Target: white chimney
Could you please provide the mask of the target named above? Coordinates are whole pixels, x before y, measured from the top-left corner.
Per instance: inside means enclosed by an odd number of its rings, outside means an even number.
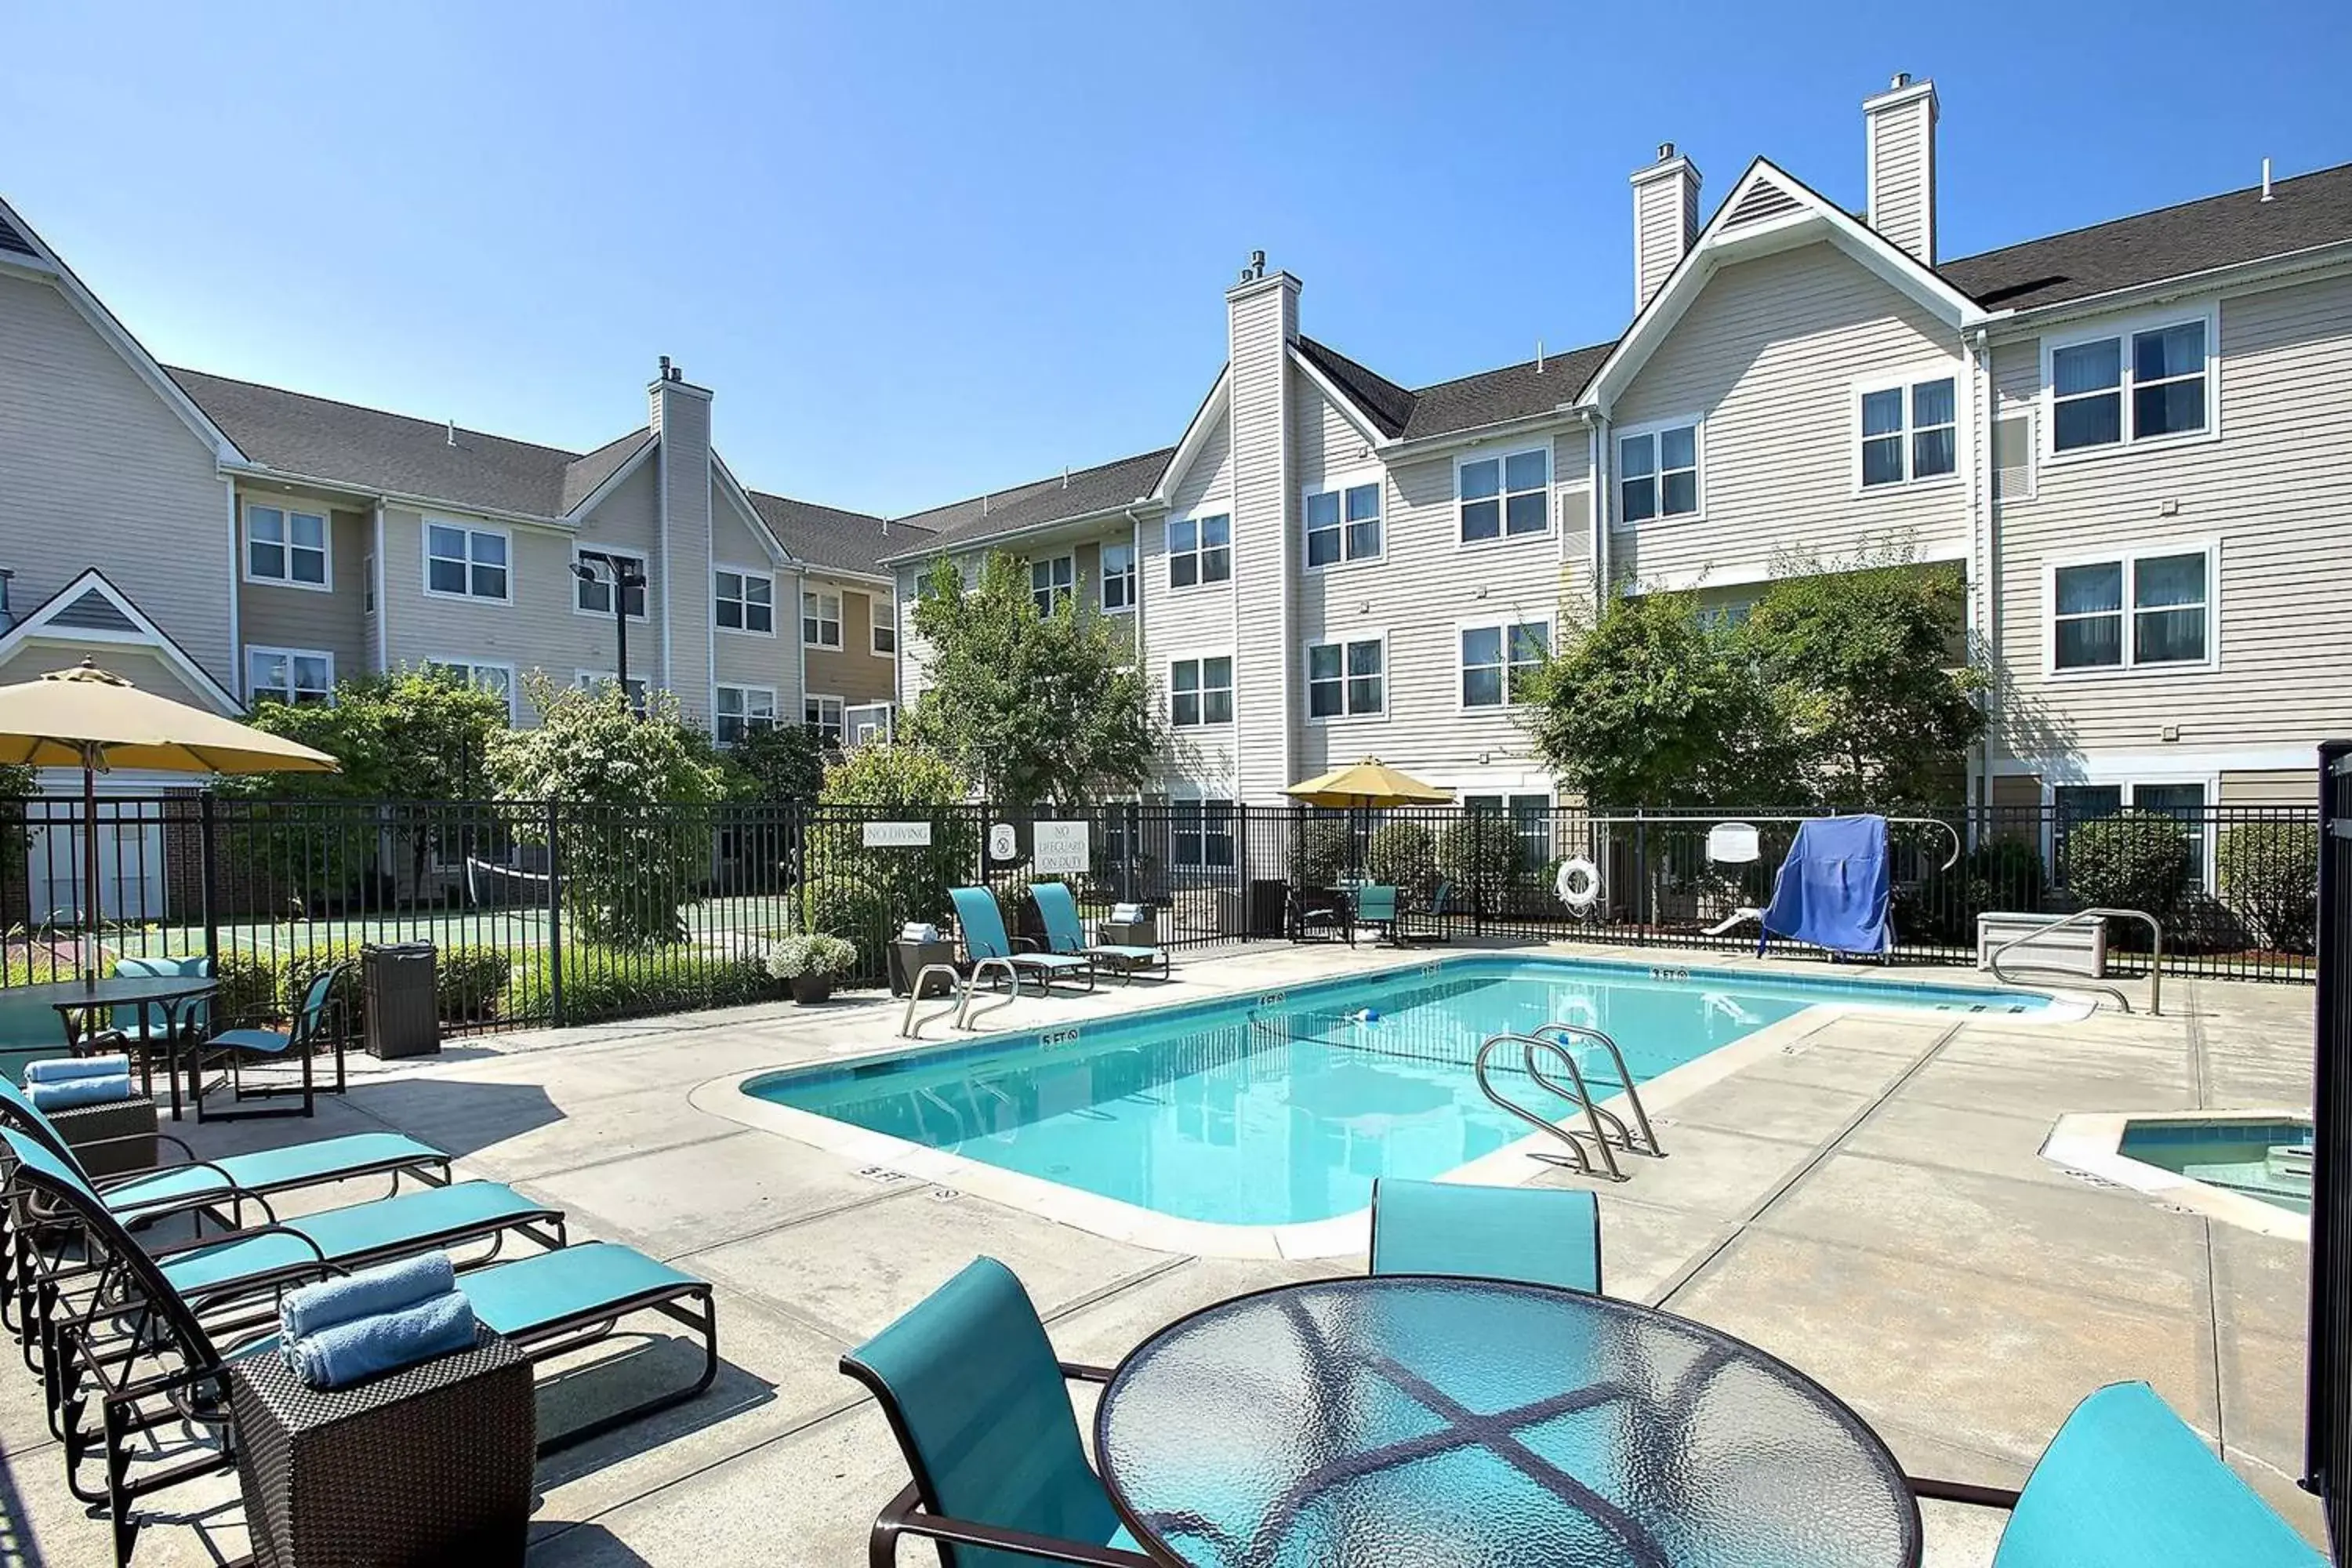
[[[1881,236],[1929,266],[1937,264],[1935,148],[1938,105],[1933,83],[1897,73],[1887,91],[1864,100],[1867,222]]]
[[[1677,153],[1672,142],[1661,144],[1656,163],[1633,174],[1634,310],[1637,313],[1645,307],[1690,249],[1698,229],[1699,170]]]

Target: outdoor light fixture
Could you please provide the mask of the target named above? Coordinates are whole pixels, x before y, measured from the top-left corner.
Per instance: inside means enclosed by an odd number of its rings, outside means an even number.
[[[582,550],[571,565],[571,571],[582,583],[598,582],[598,574],[592,569],[591,563],[602,564],[612,584],[612,605],[614,616],[616,645],[615,680],[626,700],[628,677],[625,598],[631,589],[643,590],[647,584],[647,576],[635,560],[604,552]],[[633,712],[638,712],[635,703],[629,703]]]

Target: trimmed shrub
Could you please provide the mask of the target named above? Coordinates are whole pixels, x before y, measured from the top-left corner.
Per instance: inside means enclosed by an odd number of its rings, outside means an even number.
[[[1306,822],[1300,839],[1300,868],[1304,884],[1310,887],[1327,887],[1336,884],[1350,868],[1352,842],[1349,824],[1341,819],[1318,818]]]
[[[1423,824],[1411,821],[1396,821],[1384,824],[1370,836],[1366,853],[1367,870],[1375,882],[1394,885],[1402,899],[1418,902],[1430,899],[1437,880],[1436,838]]]
[[[782,988],[756,958],[719,957],[688,949],[653,951],[593,947],[567,950],[563,963],[564,1023],[582,1024],[667,1012],[743,1005],[775,999]],[[515,988],[516,1010],[527,1016],[549,1016],[551,965],[535,963]]]
[[[486,1021],[497,1016],[499,1005],[512,981],[514,956],[504,949],[478,945],[446,947],[436,954],[436,989],[438,1014],[443,1023],[470,1023]]]
[[[1988,911],[2042,912],[2049,894],[2046,868],[2036,845],[2004,838],[1982,844],[1966,852],[1951,868],[1931,868],[1915,887],[1899,891],[1896,898],[1895,923],[1903,937],[1966,946],[1975,943],[1978,916]]]
[[[803,885],[802,919],[804,931],[838,936],[856,947],[856,962],[850,973],[853,979],[877,980],[887,973],[885,947],[901,921],[887,893],[856,877],[836,876]]]
[[[2228,827],[2220,833],[2215,852],[2221,901],[2246,928],[2255,944],[2269,951],[2308,953],[2315,946],[2319,827],[2313,822],[2249,822]]]
[[[331,993],[331,1001],[340,1004],[354,1036],[362,1029],[363,994],[361,949],[355,945],[320,944],[278,955],[245,951],[223,952],[216,966],[221,985],[215,1005],[216,1018],[225,1026],[283,1022],[295,1013],[311,979],[332,964],[348,962],[353,965]],[[498,1016],[512,982],[514,955],[501,948],[467,944],[437,950],[436,974],[436,1012],[443,1024],[478,1024]]]
[[[2179,820],[2160,813],[2127,812],[2073,826],[2066,833],[2063,864],[2066,891],[2078,906],[2136,909],[2165,920],[2178,905],[2190,880],[2189,838]]]
[[[1526,847],[1513,822],[1507,816],[1486,812],[1466,812],[1442,831],[1436,846],[1437,870],[1454,884],[1455,894],[1466,900],[1475,897],[1480,909],[1499,909],[1525,867]]]

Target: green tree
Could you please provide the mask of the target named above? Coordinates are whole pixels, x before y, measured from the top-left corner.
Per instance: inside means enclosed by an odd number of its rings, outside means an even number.
[[[971,880],[979,851],[977,821],[968,807],[965,780],[950,762],[917,743],[903,741],[859,746],[829,766],[806,841],[802,904],[805,929],[841,936],[858,944],[864,970],[879,971],[883,944],[902,921],[943,920],[950,910],[949,888]],[[919,821],[931,825],[929,847],[867,847],[862,831],[867,820]]]
[[[755,729],[723,752],[726,761],[740,776],[737,789],[730,793],[736,797],[769,803],[808,803],[817,799],[826,778],[827,752],[816,731],[804,725],[782,723]]]
[[[518,803],[558,802],[555,859],[567,915],[582,936],[617,946],[643,946],[678,939],[684,933],[679,912],[710,863],[711,806],[720,798],[721,776],[698,730],[683,722],[674,696],[652,693],[642,718],[632,712],[625,693],[610,683],[593,689],[563,687],[535,671],[524,679],[525,693],[541,718],[536,729],[504,731],[491,737],[487,766],[499,800]],[[510,813],[514,832],[525,844],[548,845],[547,813],[531,808]]]
[[[1148,680],[1136,668],[1128,637],[1105,615],[1075,594],[1045,616],[1033,602],[1026,565],[1012,555],[992,552],[984,561],[976,584],[967,585],[954,563],[942,558],[925,580],[914,614],[914,627],[929,644],[929,686],[907,716],[907,737],[936,752],[995,799],[1013,805],[1069,805],[1136,790],[1150,774],[1162,739]]]

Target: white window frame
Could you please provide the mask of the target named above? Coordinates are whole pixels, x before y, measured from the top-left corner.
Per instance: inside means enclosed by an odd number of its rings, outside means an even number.
[[[877,590],[869,595],[869,651],[875,656],[896,659],[898,648],[898,603],[895,589],[887,591]],[[890,641],[887,648],[880,645],[886,635]]]
[[[711,573],[711,617],[714,629],[721,634],[775,639],[776,632],[778,586],[776,574],[770,570],[715,561]],[[746,624],[740,626],[729,626],[719,618],[719,606],[724,600],[719,583],[721,574],[738,576],[743,595],[735,601],[742,606],[741,615]],[[748,593],[749,584],[755,580],[764,582],[768,590],[769,627],[763,631],[749,625],[749,612],[752,605]]]
[[[714,740],[722,744],[739,743],[749,736],[754,727],[772,729],[776,725],[778,694],[775,687],[721,682],[713,684],[712,732]],[[731,742],[722,733],[722,721],[730,717],[740,721],[742,731]],[[732,716],[724,712],[721,701],[730,694],[737,698],[740,710]],[[759,700],[764,700],[764,712],[753,705]]]
[[[1214,503],[1205,503],[1187,512],[1171,515],[1163,523],[1162,537],[1168,591],[1173,595],[1231,590],[1234,576],[1231,500],[1221,500]],[[1213,518],[1224,520],[1227,537],[1223,547],[1226,569],[1224,577],[1212,581],[1201,576],[1205,552],[1199,542],[1199,527]],[[1179,585],[1174,580],[1175,563],[1181,554],[1195,562],[1195,580],[1191,584]],[[1179,552],[1172,540],[1178,526],[1190,523],[1195,528],[1195,543],[1192,550]]]
[[[2216,300],[2198,309],[2146,311],[2062,333],[2043,335],[2039,341],[2040,382],[2036,405],[2041,461],[2062,464],[2097,459],[2120,453],[2221,439],[2221,430],[2220,307]],[[2135,435],[2133,336],[2199,322],[2204,326],[2205,424],[2201,429],[2141,437]],[[2057,397],[2054,388],[2054,356],[2059,351],[2108,340],[2117,340],[2119,361],[2119,437],[2116,441],[2061,450],[2055,446]]]
[[[1676,525],[1705,521],[1707,510],[1707,439],[1705,416],[1693,413],[1614,427],[1609,431],[1610,517],[1612,523],[1635,528],[1664,524]],[[1688,426],[1693,432],[1695,510],[1667,514],[1662,510],[1644,519],[1632,520],[1624,517],[1622,446],[1626,440],[1650,437],[1655,453],[1661,434]],[[1659,506],[1664,506],[1664,469],[1653,462],[1652,479],[1657,483]]]
[[[1171,790],[1168,797],[1171,818],[1170,825],[1170,859],[1171,868],[1193,871],[1230,869],[1239,863],[1238,805],[1231,795],[1212,792],[1203,786]],[[1209,811],[1212,806],[1224,807],[1225,837],[1232,851],[1224,860],[1212,859],[1207,856]],[[1187,832],[1176,819],[1177,808],[1191,808],[1197,825],[1191,833],[1199,849],[1196,858],[1186,859],[1178,849]]]
[[[1960,482],[1968,460],[1969,430],[1964,401],[1968,384],[1963,367],[1948,361],[1853,381],[1850,395],[1851,490],[1856,497],[1900,493]],[[1915,389],[1920,384],[1947,380],[1953,384],[1953,467],[1945,473],[1921,477],[1915,475],[1916,437],[1924,429],[1914,422]],[[1899,390],[1903,394],[1903,422],[1899,434],[1903,459],[1901,479],[1875,485],[1864,483],[1864,441],[1887,437],[1864,436],[1864,402],[1872,394]]]
[[[1099,583],[1097,595],[1100,606],[1106,614],[1129,615],[1135,613],[1139,598],[1139,552],[1135,542],[1131,539],[1105,541],[1100,544],[1097,556]],[[1123,573],[1114,573],[1104,563],[1110,551],[1121,548],[1129,552],[1128,565]],[[1109,585],[1116,579],[1125,583],[1124,603],[1114,606],[1109,602]]]
[[[445,673],[462,672],[467,684],[481,689],[480,671],[498,670],[504,678],[503,694],[510,724],[517,715],[519,671],[512,662],[461,657],[428,657],[423,661],[427,669]]]
[[[1457,550],[1475,550],[1550,538],[1556,532],[1557,521],[1554,507],[1557,458],[1550,437],[1540,440],[1490,447],[1475,447],[1454,456],[1452,505],[1454,545]],[[1489,461],[1496,463],[1499,488],[1494,499],[1496,503],[1498,532],[1491,538],[1466,540],[1463,532],[1462,470],[1465,466]],[[1515,497],[1531,494],[1542,496],[1545,520],[1540,530],[1514,532],[1509,531],[1509,500]],[[1507,473],[1509,459],[1532,453],[1542,455],[1546,466],[1542,484],[1533,489],[1509,489]]]
[[[243,581],[255,584],[329,593],[333,591],[332,512],[323,506],[312,509],[289,502],[248,499],[244,502],[241,563]],[[253,568],[253,514],[257,510],[278,512],[286,537],[275,542],[284,553],[286,574],[276,576],[256,573]],[[309,551],[310,547],[295,545],[292,536],[294,517],[317,517],[320,525],[320,543],[316,552],[320,557],[321,580],[316,583],[299,580],[292,574],[293,555],[297,549]]]
[[[1302,487],[1300,496],[1299,526],[1300,567],[1303,572],[1318,574],[1349,567],[1377,564],[1384,561],[1389,508],[1385,471],[1373,469],[1334,475]],[[1308,563],[1308,541],[1312,531],[1307,517],[1307,508],[1315,498],[1328,494],[1338,497],[1340,515],[1336,525],[1340,543],[1340,554],[1331,562],[1317,564]],[[1350,491],[1367,488],[1374,489],[1378,508],[1371,521],[1379,538],[1379,548],[1366,554],[1349,554],[1349,551],[1353,526],[1347,513],[1347,498]],[[1533,533],[1509,537],[1533,538]]]
[[[638,591],[644,609],[625,615],[627,621],[644,625],[649,618],[652,583],[650,555],[633,548],[575,541],[572,547],[572,563],[581,564],[583,552],[621,558],[634,564],[646,582]],[[580,604],[581,594],[592,585],[574,575],[572,585],[572,606],[575,615],[609,623],[614,618],[610,597],[615,590],[608,570],[600,564],[588,567],[595,575],[594,586],[602,589],[608,599],[605,607],[593,610]]]
[[[838,652],[844,649],[845,602],[841,591],[803,587],[800,614],[803,647]],[[832,624],[835,637],[829,643],[821,639],[826,618],[824,612],[824,601],[829,597],[833,602]],[[817,636],[814,639],[810,637],[813,623]],[[813,611],[809,602],[813,599],[817,603]]]
[[[1453,635],[1454,711],[1465,715],[1510,713],[1529,705],[1510,700],[1512,633],[1517,626],[1540,626],[1544,627],[1547,662],[1555,647],[1558,635],[1557,617],[1544,615],[1516,616],[1481,616],[1456,622]],[[1492,629],[1501,634],[1504,701],[1495,704],[1471,704],[1466,699],[1465,677],[1469,668],[1465,661],[1462,643],[1465,633]]]
[[[2045,776],[2042,783],[2042,825],[2040,846],[2044,866],[2050,868],[2053,877],[2059,875],[2056,804],[2061,788],[2114,788],[2119,791],[2119,811],[2137,811],[2137,791],[2144,787],[2173,787],[2192,784],[2201,786],[2207,817],[2199,829],[2200,892],[2210,892],[2216,885],[2216,854],[2221,830],[2227,825],[2213,816],[2221,804],[2221,772],[2158,767],[2119,769],[2091,766],[2088,776],[2052,780]]]
[[[1229,649],[1171,654],[1167,660],[1167,700],[1169,722],[1171,729],[1192,730],[1230,730],[1234,722],[1234,716],[1219,721],[1206,718],[1206,694],[1214,689],[1227,692],[1229,709],[1237,711],[1238,659]],[[1202,718],[1192,723],[1183,723],[1176,718],[1176,667],[1186,663],[1199,664],[1201,683],[1195,689],[1201,698]],[[1222,687],[1210,687],[1205,680],[1207,661],[1220,658],[1227,660],[1229,667],[1228,683]]]
[[[1038,607],[1041,616],[1049,616],[1064,603],[1076,600],[1078,582],[1075,552],[1066,552],[1059,554],[1029,558],[1028,563],[1031,603]],[[1036,584],[1036,573],[1041,566],[1047,571],[1047,586],[1041,590]],[[1042,593],[1047,601],[1039,606],[1038,600]]]
[[[845,740],[845,712],[848,706],[844,696],[829,693],[805,692],[803,700],[803,726],[817,731],[821,742],[828,726],[825,721],[825,704],[831,704],[833,716],[829,726],[832,733],[831,744],[837,746],[844,744]],[[816,709],[816,716],[813,721],[808,713],[813,704]]]
[[[1387,698],[1390,692],[1391,672],[1388,633],[1383,630],[1351,632],[1341,636],[1305,639],[1301,645],[1300,714],[1305,723],[1318,726],[1354,721],[1385,721],[1389,715]],[[1381,703],[1377,709],[1359,712],[1350,708],[1352,679],[1349,669],[1349,651],[1355,644],[1375,644],[1381,648]],[[1319,717],[1312,714],[1312,650],[1320,647],[1337,647],[1341,652],[1341,712]]]
[[[575,668],[574,685],[576,689],[593,691],[599,685],[614,682],[617,676],[613,668]],[[632,675],[627,683],[630,705],[633,710],[641,714],[649,710],[651,686],[647,677]]]
[[[516,568],[512,531],[503,526],[427,515],[420,520],[420,575],[422,591],[426,597],[467,604],[511,606],[515,603]],[[436,589],[432,584],[432,531],[436,527],[457,531],[466,535],[467,591],[462,593]],[[503,596],[480,595],[471,591],[475,565],[472,540],[477,536],[497,537],[504,542],[504,566],[506,592]]]
[[[2054,681],[2073,682],[2143,676],[2208,673],[2220,669],[2222,552],[2220,539],[2209,537],[2160,542],[2051,558],[2043,563],[2042,625],[2044,676]],[[2137,572],[2138,561],[2202,552],[2206,558],[2205,658],[2198,661],[2137,662],[2134,657]],[[2056,661],[2056,574],[2061,568],[2117,564],[2122,565],[2122,661],[2117,665],[2061,669]]]
[[[296,693],[302,690],[320,690],[324,697],[323,706],[334,706],[336,683],[335,657],[332,650],[248,644],[243,648],[242,673],[247,707],[253,707],[260,694],[252,677],[255,657],[284,658],[289,684],[284,688],[268,688],[268,694],[292,706],[298,702]],[[314,659],[323,661],[325,668],[324,688],[302,688],[292,686],[296,659]]]

